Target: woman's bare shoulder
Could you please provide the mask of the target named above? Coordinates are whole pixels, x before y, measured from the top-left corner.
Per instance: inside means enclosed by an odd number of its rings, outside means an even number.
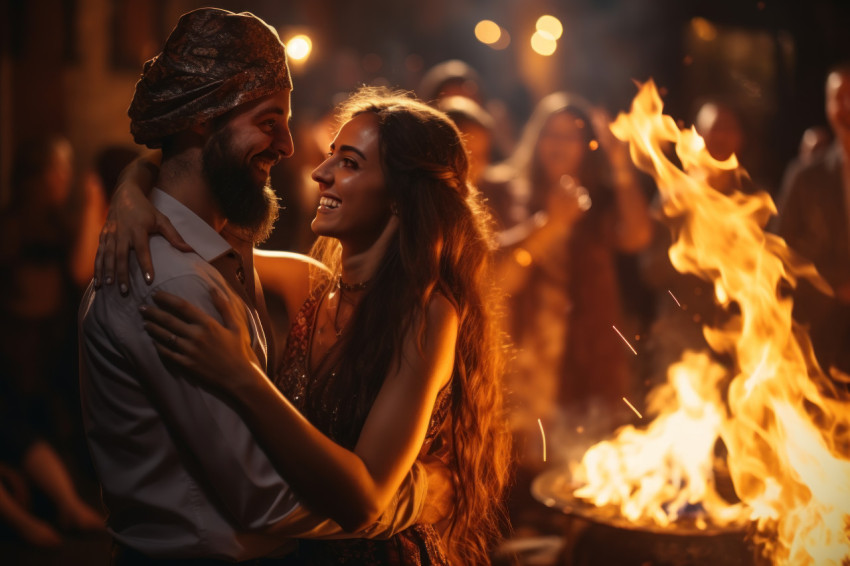
[[[441,293],[437,292],[432,296],[428,306],[426,317],[428,325],[435,325],[439,328],[448,325],[457,326],[459,318],[457,307],[453,301]]]
[[[312,287],[312,282],[319,277],[324,278],[328,277],[330,273],[327,267],[319,261],[307,255],[291,252],[254,249],[254,262],[265,290],[279,295],[284,298],[289,308],[298,307],[308,297]]]

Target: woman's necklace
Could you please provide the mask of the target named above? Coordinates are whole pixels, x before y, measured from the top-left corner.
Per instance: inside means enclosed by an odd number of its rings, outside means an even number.
[[[370,282],[368,279],[364,281],[355,283],[347,283],[342,280],[342,275],[339,275],[337,278],[336,286],[338,290],[343,291],[350,292],[361,291],[366,289]]]
[[[344,320],[340,321],[340,312],[343,308],[343,302],[348,303],[353,310],[355,305],[354,301],[348,294],[364,290],[368,287],[369,280],[352,284],[345,283],[339,275],[335,285],[327,294],[325,302],[327,306],[327,314],[324,322],[318,329],[318,337],[319,345],[324,347],[325,343],[325,332],[329,321],[333,328],[336,341],[340,338],[350,318],[350,313]],[[334,315],[329,314],[332,310]]]

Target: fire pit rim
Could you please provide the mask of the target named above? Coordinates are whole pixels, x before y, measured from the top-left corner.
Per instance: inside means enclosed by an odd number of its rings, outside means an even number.
[[[532,481],[531,492],[535,499],[548,507],[559,510],[565,514],[573,516],[595,523],[611,527],[660,535],[681,536],[679,537],[742,535],[746,533],[747,525],[734,524],[728,526],[708,525],[704,528],[698,527],[694,522],[678,523],[672,526],[663,526],[647,521],[636,523],[623,517],[615,505],[599,507],[571,495],[578,486],[570,482],[566,470],[552,468],[543,472]]]

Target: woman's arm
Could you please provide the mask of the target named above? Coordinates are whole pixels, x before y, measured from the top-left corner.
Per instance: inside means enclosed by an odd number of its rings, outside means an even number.
[[[110,284],[116,280],[123,294],[127,292],[129,281],[128,272],[129,250],[134,248],[139,264],[149,285],[155,276],[148,243],[150,234],[159,233],[175,247],[183,251],[193,251],[175,229],[169,220],[152,206],[147,198],[156,181],[162,154],[157,151],[148,153],[133,161],[122,173],[118,186],[111,201],[106,222],[100,234],[100,242],[95,259],[94,276],[95,287],[102,283]]]
[[[239,328],[233,307],[220,296],[213,296],[227,326],[222,326],[181,299],[159,292],[154,299],[164,310],[148,308],[144,314],[160,355],[183,366],[205,383],[223,389],[234,401],[272,461],[302,500],[311,508],[332,518],[347,530],[357,530],[373,522],[389,502],[421,450],[438,392],[451,378],[458,321],[456,312],[447,299],[436,297],[428,308],[423,348],[418,348],[415,329],[408,332],[399,364],[394,364],[382,387],[368,416],[354,451],[348,450],[335,443],[310,424],[272,384],[252,358],[246,329]],[[171,335],[179,336],[175,344]]]
[[[271,293],[282,298],[289,313],[296,313],[309,295],[311,287],[311,278],[319,275],[330,277],[330,272],[324,264],[306,255],[290,252],[266,250],[254,248],[253,252],[254,264],[266,293]]]
[[[529,268],[533,263],[549,261],[555,249],[566,246],[576,222],[590,206],[589,198],[583,188],[578,187],[575,182],[559,184],[551,189],[546,200],[546,209],[536,213],[526,220],[500,233],[497,239],[502,252],[497,256],[494,272],[501,289],[508,294],[514,293],[526,285],[530,272]]]

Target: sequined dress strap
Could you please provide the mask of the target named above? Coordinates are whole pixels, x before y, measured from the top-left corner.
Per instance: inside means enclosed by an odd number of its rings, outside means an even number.
[[[274,382],[276,386],[299,410],[303,409],[306,391],[309,380],[309,360],[311,339],[316,320],[318,309],[324,290],[324,286],[318,286],[305,301],[297,313],[291,326],[279,371]]]

